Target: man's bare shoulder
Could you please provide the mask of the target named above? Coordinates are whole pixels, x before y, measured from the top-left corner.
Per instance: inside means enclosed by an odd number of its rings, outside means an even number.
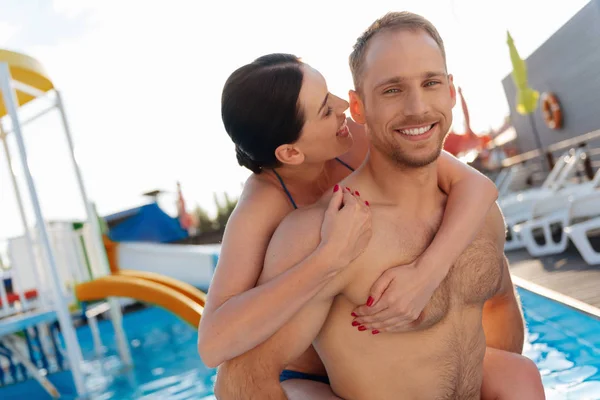
[[[286,216],[276,230],[271,242],[274,246],[274,242],[305,241],[309,242],[313,239],[318,239],[320,236],[320,230],[323,220],[326,208],[319,205],[314,205],[295,210]]]
[[[321,228],[326,208],[319,204],[314,205],[295,210],[286,216],[276,229],[271,239],[265,259],[263,274],[260,281],[268,280],[277,275],[289,269],[307,257],[319,246],[321,238]]]
[[[494,241],[499,248],[504,249],[506,230],[505,220],[498,204],[495,202],[490,208],[486,217],[484,228],[487,236]]]

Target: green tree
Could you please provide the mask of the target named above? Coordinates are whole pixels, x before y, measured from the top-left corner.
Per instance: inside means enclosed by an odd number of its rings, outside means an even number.
[[[237,205],[238,199],[231,199],[227,193],[223,193],[221,200],[216,193],[213,193],[213,197],[216,207],[217,212],[215,218],[211,219],[206,211],[201,206],[197,205],[194,211],[197,222],[197,228],[199,233],[203,233],[219,231],[225,228],[225,226],[231,214]]]
[[[196,227],[199,233],[211,232],[215,230],[214,225],[214,221],[210,218],[205,210],[201,206],[197,205],[194,211],[196,217],[197,225]]]
[[[223,193],[223,202],[220,201],[215,193],[213,196],[217,210],[217,214],[215,220],[214,219],[216,230],[220,230],[224,229],[227,222],[231,214],[235,208],[237,204],[238,199],[230,199],[227,193]]]

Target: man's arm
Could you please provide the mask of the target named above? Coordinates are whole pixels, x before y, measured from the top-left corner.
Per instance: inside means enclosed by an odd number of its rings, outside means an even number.
[[[504,256],[502,286],[499,292],[485,303],[483,311],[483,325],[486,337],[486,342],[489,347],[521,354],[523,349],[524,337],[524,323],[520,305],[514,286],[511,279],[508,264],[508,260]]]
[[[524,340],[524,323],[520,305],[511,277],[507,257],[502,253],[503,262],[501,286],[495,296],[491,298],[484,304],[483,315],[483,324],[487,346],[498,349],[521,354]],[[497,204],[490,209],[491,215],[490,222],[497,238],[497,245],[499,249],[503,249],[505,241],[505,227],[504,220]]]
[[[335,279],[324,288],[297,313],[293,318],[268,340],[248,352],[225,363],[220,368],[216,387],[217,399],[222,400],[237,400],[252,398],[275,400],[287,399],[278,381],[278,377],[282,369],[303,354],[309,347],[317,336],[326,319],[340,281]],[[268,281],[292,266],[312,252],[318,246],[320,238],[320,229],[323,216],[321,211],[313,209],[300,212],[294,212],[283,221],[273,236],[266,255],[265,266],[260,279],[261,283]]]

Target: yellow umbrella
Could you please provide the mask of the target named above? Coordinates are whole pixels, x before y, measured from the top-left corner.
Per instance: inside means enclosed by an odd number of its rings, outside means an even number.
[[[524,115],[533,113],[537,107],[539,98],[539,92],[529,87],[527,80],[527,67],[525,62],[519,55],[510,32],[507,31],[507,43],[508,43],[511,60],[513,66],[512,77],[517,89],[517,102],[516,109],[520,114]]]

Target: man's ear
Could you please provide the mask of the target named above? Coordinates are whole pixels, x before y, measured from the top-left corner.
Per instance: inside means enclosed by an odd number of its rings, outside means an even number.
[[[305,158],[304,154],[297,146],[289,144],[284,144],[276,148],[275,153],[276,158],[283,164],[294,165],[299,165],[303,163]]]
[[[366,122],[364,111],[364,105],[362,100],[358,92],[350,89],[349,94],[349,105],[350,111],[352,118],[356,123],[361,124],[365,124]]]
[[[452,106],[453,108],[456,104],[456,97],[457,99],[456,89],[453,80],[453,75],[449,73],[448,78],[450,90],[450,94],[452,99]]]

